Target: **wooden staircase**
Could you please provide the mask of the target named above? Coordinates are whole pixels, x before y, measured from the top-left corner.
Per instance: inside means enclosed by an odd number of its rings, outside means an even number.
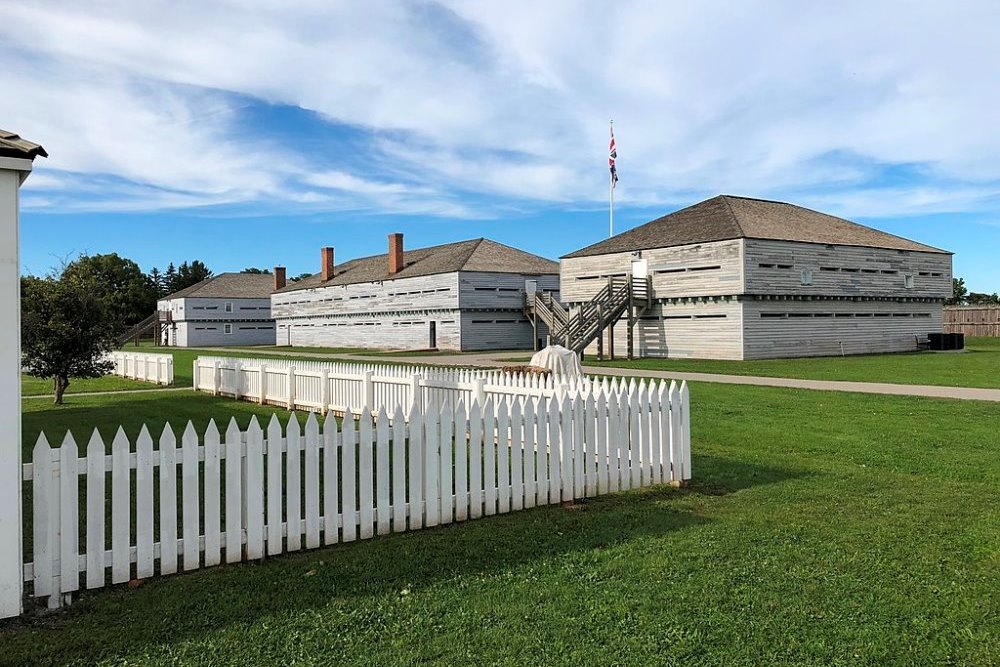
[[[526,293],[525,313],[535,324],[539,319],[548,327],[551,340],[579,354],[597,338],[599,356],[603,356],[603,332],[612,327],[611,354],[613,359],[613,325],[625,315],[628,319],[628,358],[633,356],[633,330],[635,321],[651,304],[649,278],[623,277],[609,277],[606,285],[589,301],[572,308],[568,309],[553,298],[551,292]]]
[[[118,338],[119,347],[124,347],[127,343],[132,342],[138,347],[141,338],[151,335],[153,340],[153,345],[158,346],[162,344],[162,334],[167,325],[173,321],[170,313],[157,311],[131,327],[123,334]]]

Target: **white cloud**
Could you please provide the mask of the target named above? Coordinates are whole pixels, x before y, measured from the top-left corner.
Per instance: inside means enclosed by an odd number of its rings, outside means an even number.
[[[118,0],[92,7],[56,2],[0,3],[0,90],[18,91],[5,100],[4,125],[46,145],[53,157],[46,164],[70,174],[121,178],[128,186],[97,188],[90,198],[54,197],[66,184],[37,184],[36,191],[67,206],[158,207],[273,201],[295,206],[469,216],[516,201],[597,204],[606,198],[607,119],[614,116],[619,143],[620,201],[647,206],[716,192],[781,197],[790,195],[868,216],[982,207],[1000,192],[1000,135],[993,128],[1000,97],[994,29],[1000,22],[1000,5],[989,0],[955,4],[857,1],[828,6],[794,2],[619,3],[450,1],[443,4],[392,2],[263,2],[137,3]],[[316,148],[278,141],[266,125],[246,126],[239,109],[247,99],[300,107],[371,135],[365,150],[373,174],[340,165]],[[883,181],[883,170],[894,165],[921,165],[908,182]]]

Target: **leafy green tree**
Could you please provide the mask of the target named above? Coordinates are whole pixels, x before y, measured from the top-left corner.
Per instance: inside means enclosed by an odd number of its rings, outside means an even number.
[[[969,292],[966,302],[970,305],[995,305],[1000,304],[1000,296],[996,293],[989,294],[987,293],[983,293]]]
[[[266,274],[267,275],[271,275],[271,270],[254,267],[249,267],[244,269],[241,273],[247,274],[262,275]]]
[[[64,394],[73,378],[99,377],[110,372],[114,366],[105,356],[116,347],[115,318],[109,312],[109,306],[94,287],[92,280],[64,274],[59,278],[23,277],[21,282],[22,316],[21,331],[23,368],[32,376],[52,379],[56,405],[62,404]]]
[[[84,255],[66,265],[62,273],[63,278],[89,284],[99,298],[106,304],[109,317],[119,333],[150,315],[155,310],[158,294],[153,284],[134,261],[120,256],[116,253],[109,254]]]
[[[148,280],[154,291],[158,299],[164,295],[164,276],[157,267],[153,267],[147,275]]]
[[[953,278],[953,296],[945,301],[946,305],[961,305],[965,303],[968,293],[965,283],[964,278]]]
[[[168,292],[173,293],[185,289],[202,281],[212,276],[211,270],[202,262],[198,260],[194,260],[190,262],[185,261],[177,268],[175,276],[170,281],[168,287]]]
[[[298,275],[291,278],[290,279],[291,282],[297,282],[304,279],[309,277],[314,274],[312,274],[307,272],[306,273],[302,273]]]

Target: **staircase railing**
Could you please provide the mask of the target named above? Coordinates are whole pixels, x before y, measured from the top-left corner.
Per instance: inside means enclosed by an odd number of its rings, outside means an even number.
[[[535,315],[547,325],[552,339],[579,354],[609,326],[613,325],[630,307],[636,306],[645,310],[650,304],[649,278],[619,277],[609,279],[599,292],[588,301],[568,310],[548,293],[527,294],[525,311],[530,315]]]

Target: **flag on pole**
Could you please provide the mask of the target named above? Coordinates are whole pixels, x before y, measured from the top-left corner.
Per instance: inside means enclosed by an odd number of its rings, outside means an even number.
[[[614,188],[618,181],[618,177],[616,169],[616,161],[617,155],[616,148],[616,144],[613,132],[613,124],[610,129],[609,160],[608,159],[610,171],[612,188]]]

